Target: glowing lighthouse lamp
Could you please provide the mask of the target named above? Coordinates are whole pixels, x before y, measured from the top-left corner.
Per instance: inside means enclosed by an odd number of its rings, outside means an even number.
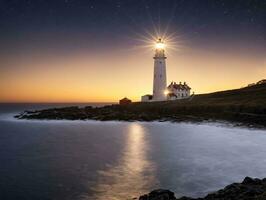
[[[158,49],[164,49],[165,48],[165,44],[162,42],[161,38],[159,38],[155,45],[155,48]]]

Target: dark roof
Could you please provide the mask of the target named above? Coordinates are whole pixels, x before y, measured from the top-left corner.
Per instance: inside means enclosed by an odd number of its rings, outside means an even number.
[[[178,85],[176,82],[171,82],[171,84],[167,87],[170,88],[172,87],[179,90],[190,90],[191,89],[186,83],[182,84],[181,81]]]
[[[124,98],[119,101],[131,101],[131,100],[125,97],[126,98]]]

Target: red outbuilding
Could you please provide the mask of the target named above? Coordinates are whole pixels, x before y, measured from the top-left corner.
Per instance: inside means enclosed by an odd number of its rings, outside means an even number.
[[[126,98],[121,99],[119,102],[120,105],[127,105],[133,102],[129,99],[125,97]]]

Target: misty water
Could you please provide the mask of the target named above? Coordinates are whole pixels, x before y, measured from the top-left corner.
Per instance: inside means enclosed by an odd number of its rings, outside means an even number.
[[[157,188],[166,188],[175,192],[177,197],[184,196],[203,196],[210,192],[217,190],[233,182],[239,182],[246,176],[262,178],[266,176],[266,131],[262,130],[234,127],[230,125],[214,123],[210,124],[177,123],[163,122],[110,122],[88,121],[63,121],[16,120],[11,116],[25,109],[51,107],[53,105],[17,105],[1,105],[0,126],[0,199],[11,200],[59,199],[66,200],[73,200],[108,199],[123,200],[133,198]]]

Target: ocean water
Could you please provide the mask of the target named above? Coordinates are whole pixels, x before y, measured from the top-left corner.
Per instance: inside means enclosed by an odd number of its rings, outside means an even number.
[[[198,197],[221,188],[233,182],[239,182],[246,176],[262,178],[266,176],[266,131],[262,130],[234,127],[228,124],[214,123],[210,124],[204,123],[200,124],[186,123],[154,122],[119,122],[113,121],[109,122],[89,121],[18,120],[13,118],[14,115],[26,109],[46,108],[66,105],[38,104],[0,104],[0,199],[7,200],[83,200],[102,199],[123,200],[133,198],[157,188],[165,188],[174,191],[177,197],[188,196]]]

